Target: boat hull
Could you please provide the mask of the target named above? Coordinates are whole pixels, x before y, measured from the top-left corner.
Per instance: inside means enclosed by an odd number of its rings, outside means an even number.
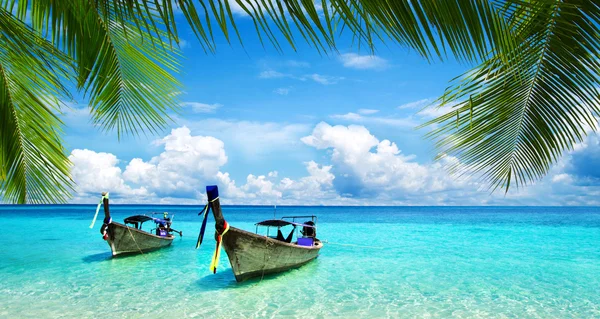
[[[111,249],[113,256],[128,254],[137,254],[154,250],[169,246],[172,244],[174,238],[171,234],[167,237],[162,237],[141,230],[126,226],[119,223],[113,222],[108,225],[108,237],[107,242]]]
[[[288,243],[242,230],[231,226],[228,231],[223,237],[223,247],[227,254],[236,279],[239,282],[255,277],[260,277],[267,274],[277,273],[302,266],[316,258],[322,246],[321,242],[317,240],[314,246],[310,247],[296,245],[292,243]]]

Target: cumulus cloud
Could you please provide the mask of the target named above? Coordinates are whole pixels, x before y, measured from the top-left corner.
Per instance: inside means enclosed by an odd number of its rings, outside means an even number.
[[[164,148],[160,154],[147,160],[138,157],[124,164],[113,154],[83,149],[74,149],[69,157],[73,164],[72,176],[77,184],[76,202],[94,202],[101,191],[109,191],[123,202],[176,203],[197,203],[204,200],[204,185],[219,184],[222,197],[230,204],[304,204],[357,205],[380,204],[409,205],[489,204],[500,205],[520,204],[557,205],[598,205],[600,196],[596,168],[600,162],[600,139],[592,134],[553,166],[545,179],[525,189],[511,190],[507,195],[500,193],[478,192],[480,185],[474,180],[449,176],[445,169],[446,165],[457,164],[458,160],[448,156],[436,163],[419,163],[414,156],[404,154],[393,141],[378,138],[362,125],[332,125],[321,122],[303,137],[293,137],[298,131],[280,141],[283,145],[294,139],[325,154],[320,164],[313,160],[304,162],[305,174],[298,178],[289,178],[285,172],[269,171],[259,174],[247,172],[238,184],[224,168],[228,160],[223,140],[209,135],[198,135],[186,126],[174,129],[166,136],[153,143]],[[237,133],[248,131],[263,132],[264,127],[247,121]],[[286,126],[272,123],[267,131],[282,132]],[[238,125],[234,123],[221,122],[221,125]],[[271,138],[275,141],[278,137],[275,133]]]
[[[309,175],[301,178],[296,181],[289,178],[283,178],[279,184],[279,188],[286,199],[294,201],[309,203],[314,202],[315,199],[328,200],[340,199],[333,186],[333,181],[336,177],[331,172],[332,166],[320,165],[313,161],[304,163]]]
[[[108,191],[129,202],[180,203],[192,203],[204,197],[204,186],[208,184],[220,185],[223,196],[235,201],[235,203],[260,204],[270,200],[285,198],[292,203],[302,201],[294,195],[307,194],[311,191],[315,192],[324,189],[320,186],[330,187],[333,176],[329,171],[332,166],[320,166],[313,162],[307,163],[308,176],[295,180],[285,177],[280,180],[278,171],[271,171],[264,175],[249,173],[242,185],[237,185],[228,172],[223,172],[222,168],[228,161],[223,141],[211,136],[193,135],[190,129],[184,126],[173,130],[165,137],[153,143],[164,147],[163,152],[147,161],[137,157],[128,162],[124,171],[119,167],[120,161],[114,154],[75,149],[69,157],[73,164],[72,175],[78,185],[76,202],[85,202],[90,198],[96,198],[101,191]]]
[[[388,61],[382,58],[378,57],[374,55],[361,55],[354,53],[341,54],[340,59],[344,67],[364,70],[367,69],[379,69],[379,70],[387,68],[389,66]]]
[[[75,149],[70,154],[69,159],[72,163],[71,175],[77,186],[77,192],[79,196],[87,196],[98,197],[102,191],[112,191],[123,196],[135,195],[142,196],[148,195],[148,191],[143,187],[135,189],[126,184],[123,178],[121,169],[117,166],[119,162],[116,156],[110,153],[98,152],[86,149]]]
[[[213,181],[219,170],[227,161],[223,142],[211,136],[192,136],[187,126],[171,130],[171,134],[162,139],[154,142],[158,145],[164,145],[164,152],[146,162],[138,157],[130,161],[122,176],[128,181],[145,186],[155,193],[161,195],[194,195],[204,182]]]
[[[331,172],[332,166],[320,165],[313,161],[304,163],[308,175],[296,180],[286,177],[282,178],[278,183],[276,179],[278,176],[277,172],[270,172],[266,175],[257,175],[249,174],[246,179],[245,184],[241,186],[237,186],[235,181],[231,179],[228,173],[220,173],[218,177],[221,187],[225,190],[228,197],[234,202],[239,203],[260,204],[271,203],[292,204],[334,204],[346,201],[336,193],[332,183],[335,177]]]
[[[450,178],[443,169],[443,163],[437,163],[425,165],[417,163],[412,156],[406,156],[401,153],[396,144],[388,140],[381,141],[374,136],[363,126],[354,125],[346,126],[338,125],[334,126],[321,122],[314,129],[311,135],[302,138],[303,143],[318,149],[331,149],[331,160],[333,164],[333,172],[336,177],[335,186],[339,193],[357,197],[374,196],[384,196],[390,198],[401,198],[425,192],[436,192],[462,186],[465,182],[454,178]],[[454,158],[447,157],[444,161],[448,162],[455,161]]]

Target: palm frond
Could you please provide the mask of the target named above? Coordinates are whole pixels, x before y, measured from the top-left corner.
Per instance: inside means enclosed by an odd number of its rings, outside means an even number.
[[[152,36],[149,32],[135,26],[133,20],[126,24],[115,22],[109,18],[110,12],[105,17],[103,12],[100,16],[103,31],[98,34],[98,38],[94,38],[99,46],[97,60],[84,88],[91,98],[92,113],[95,117],[95,122],[108,130],[116,130],[119,134],[126,133],[138,133],[146,130],[157,132],[165,127],[169,121],[168,111],[178,109],[177,96],[181,88],[179,83],[173,74],[177,71],[179,65],[177,61],[177,49],[146,40]],[[160,36],[154,38],[161,40]],[[113,8],[113,12],[119,9]]]
[[[171,29],[167,26],[166,31],[159,25],[165,10],[152,5],[150,1],[143,2],[133,1],[67,1],[58,3],[51,0],[39,0],[31,3],[32,26],[42,34],[52,33],[52,41],[60,48],[75,59],[78,67],[77,85],[88,97],[95,123],[106,130],[117,130],[118,136],[150,132],[154,133],[163,129],[169,121],[168,110],[178,110],[177,96],[180,86],[173,74],[178,70],[177,49],[171,46],[169,41],[164,41],[175,36],[175,29]],[[20,1],[19,5],[25,6],[28,1]]]
[[[416,1],[402,0],[395,1],[377,0],[281,0],[116,0],[58,1],[48,0],[31,1],[34,28],[51,30],[57,39],[73,37],[75,30],[64,27],[76,21],[67,13],[75,7],[82,15],[91,5],[106,19],[125,26],[133,21],[139,33],[150,35],[149,40],[162,33],[170,41],[179,41],[175,10],[181,11],[206,52],[215,52],[216,46],[214,34],[218,30],[229,42],[233,33],[241,40],[236,24],[237,17],[231,6],[237,6],[253,20],[259,40],[263,43],[264,39],[281,51],[281,39],[295,49],[298,41],[294,34],[298,34],[309,44],[322,51],[336,50],[336,37],[345,31],[354,34],[358,44],[374,50],[376,40],[389,40],[414,49],[426,58],[445,58],[448,49],[452,55],[461,59],[472,61],[485,57],[493,49],[501,49],[503,53],[513,48],[513,40],[499,11],[500,7],[486,0],[472,0],[468,1],[454,0],[445,1],[429,0]],[[18,2],[20,13],[25,14],[30,1],[22,0]],[[14,1],[4,0],[5,6]]]
[[[69,197],[72,190],[72,183],[69,173],[70,164],[62,144],[60,128],[62,124],[56,114],[60,110],[56,96],[69,96],[67,91],[60,82],[72,72],[71,60],[56,49],[51,43],[40,37],[6,10],[0,8],[0,116],[2,123],[0,127],[0,192],[4,201],[15,203],[34,203],[63,202]]]
[[[440,100],[442,105],[455,104],[451,112],[428,123],[440,126],[427,135],[436,140],[441,154],[456,155],[462,164],[453,168],[455,172],[477,174],[494,189],[501,188],[507,191],[511,185],[521,186],[541,179],[566,150],[571,148],[596,126],[600,109],[599,93],[600,45],[597,28],[600,23],[600,6],[590,1],[509,1],[504,7],[504,15],[521,42],[507,64],[496,55],[457,79]]]

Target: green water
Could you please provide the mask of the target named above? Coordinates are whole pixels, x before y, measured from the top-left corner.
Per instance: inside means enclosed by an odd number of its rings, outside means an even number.
[[[201,207],[114,206],[112,210],[115,221],[127,216],[152,211],[170,211],[176,214],[174,228],[183,230],[183,238],[175,240],[172,247],[142,255],[113,259],[99,232],[100,221],[92,231],[88,227],[95,208],[91,206],[0,206],[2,226],[0,269],[0,318],[144,318],[148,317],[245,318],[263,317],[346,318],[600,318],[600,208],[404,208],[278,207],[277,215],[314,214],[319,216],[318,237],[329,242],[315,261],[296,270],[240,284],[236,283],[224,252],[217,275],[211,274],[208,268],[214,247],[213,225],[209,224],[203,247],[193,250],[201,221],[196,215]],[[253,231],[253,222],[273,217],[273,208],[249,207],[224,207],[224,215],[231,225]]]

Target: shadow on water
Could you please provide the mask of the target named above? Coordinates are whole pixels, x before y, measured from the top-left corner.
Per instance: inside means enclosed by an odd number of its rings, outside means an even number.
[[[105,253],[100,253],[87,256],[83,257],[82,260],[86,263],[92,263],[105,261],[113,259],[112,258],[112,256],[110,252],[103,252]]]
[[[259,284],[281,280],[298,280],[303,281],[313,277],[317,271],[318,265],[318,260],[315,260],[310,263],[290,270],[279,273],[269,274],[249,279],[238,283],[236,281],[231,268],[224,269],[216,274],[210,274],[199,279],[196,283],[204,290],[208,290],[210,291],[224,289],[234,289],[245,288]]]
[[[131,253],[125,253],[114,256],[109,252],[100,253],[83,257],[82,260],[87,263],[101,262],[106,261],[129,260],[137,259],[152,260],[158,259],[173,248],[170,246],[168,247],[164,247],[157,249],[145,252],[143,254],[135,252]]]
[[[226,268],[224,269],[218,270],[216,274],[210,274],[200,278],[196,282],[197,286],[200,286],[201,289],[210,291],[224,289],[233,289],[241,287],[236,281],[231,268]]]

